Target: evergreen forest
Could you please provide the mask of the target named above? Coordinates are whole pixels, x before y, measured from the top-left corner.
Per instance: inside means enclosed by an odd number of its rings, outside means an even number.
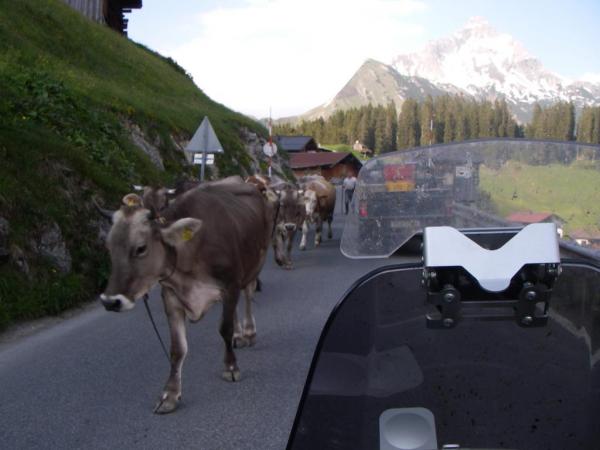
[[[414,147],[476,139],[500,137],[563,140],[600,144],[600,107],[584,107],[577,121],[574,104],[570,102],[559,102],[550,106],[535,105],[532,121],[525,125],[516,123],[505,100],[488,101],[468,99],[461,96],[446,95],[434,98],[430,96],[420,103],[410,98],[404,101],[399,113],[392,102],[385,106],[367,106],[338,111],[326,119],[320,118],[295,124],[289,123],[277,125],[273,130],[276,135],[308,135],[314,137],[319,143],[352,145],[357,140],[377,154]]]

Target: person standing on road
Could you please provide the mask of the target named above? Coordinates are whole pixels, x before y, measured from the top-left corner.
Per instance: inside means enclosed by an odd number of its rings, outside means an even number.
[[[343,182],[343,187],[345,206],[344,210],[346,215],[348,214],[349,210],[349,206],[352,201],[353,196],[356,185],[356,178],[352,175],[347,175]]]

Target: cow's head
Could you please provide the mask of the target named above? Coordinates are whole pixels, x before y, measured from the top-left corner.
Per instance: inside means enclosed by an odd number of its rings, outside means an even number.
[[[177,190],[163,187],[156,188],[148,186],[144,186],[134,185],[133,187],[142,197],[142,202],[143,206],[152,212],[154,216],[159,216],[168,206],[170,202],[176,196],[176,191]]]
[[[107,245],[111,259],[111,272],[107,288],[100,297],[105,309],[118,312],[133,309],[136,300],[146,294],[156,282],[173,274],[175,261],[174,254],[181,245],[189,245],[202,226],[201,220],[190,218],[181,219],[167,226],[163,226],[153,218],[152,212],[143,206],[141,198],[135,194],[128,194],[123,199],[124,205],[113,214],[113,223],[107,238]],[[169,251],[174,253],[169,258]]]
[[[277,216],[277,226],[283,231],[294,231],[299,227],[300,227],[304,218],[304,211],[303,190],[298,190],[288,185],[277,192],[279,199],[279,204]]]
[[[303,197],[305,209],[305,213],[308,219],[312,218],[317,210],[318,203],[319,199],[316,191],[309,188],[304,191]]]
[[[273,236],[273,243],[275,260],[278,265],[291,269],[291,262],[287,256],[285,243],[287,239],[292,239],[296,230],[300,227],[304,219],[303,191],[300,191],[289,185],[287,185],[275,191],[274,206],[276,213],[275,225]]]

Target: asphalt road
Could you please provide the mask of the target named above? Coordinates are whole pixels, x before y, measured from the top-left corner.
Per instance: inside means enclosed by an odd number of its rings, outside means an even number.
[[[175,413],[164,416],[153,415],[152,411],[168,375],[169,368],[142,304],[127,313],[109,313],[99,306],[28,337],[0,347],[0,446],[5,449],[70,448],[101,449],[133,448],[148,449],[187,448],[210,449],[281,449],[285,447],[314,349],[323,325],[333,307],[357,278],[386,262],[379,260],[348,260],[340,254],[339,246],[344,217],[337,215],[334,224],[334,237],[315,250],[311,244],[306,252],[294,251],[294,271],[282,270],[269,258],[262,274],[263,292],[257,294],[255,310],[258,338],[256,346],[236,351],[243,379],[238,383],[227,383],[221,379],[223,344],[217,330],[221,306],[216,305],[202,321],[188,326],[189,352],[183,370],[183,403]],[[168,340],[167,328],[160,300],[155,291],[150,302],[164,339]]]

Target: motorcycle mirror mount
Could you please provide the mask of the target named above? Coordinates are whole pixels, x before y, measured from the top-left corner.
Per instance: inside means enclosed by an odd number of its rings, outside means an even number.
[[[506,242],[497,249],[483,248],[477,243],[494,236],[490,230],[467,230],[463,233],[451,227],[426,227],[423,236],[423,256],[424,266],[422,283],[427,291],[427,301],[432,307],[432,314],[427,315],[427,326],[431,328],[454,328],[462,320],[515,320],[520,326],[527,327],[544,326],[548,319],[547,313],[553,285],[560,272],[560,256],[556,226],[552,223],[539,223],[526,226],[522,229],[500,229],[495,232]]]

